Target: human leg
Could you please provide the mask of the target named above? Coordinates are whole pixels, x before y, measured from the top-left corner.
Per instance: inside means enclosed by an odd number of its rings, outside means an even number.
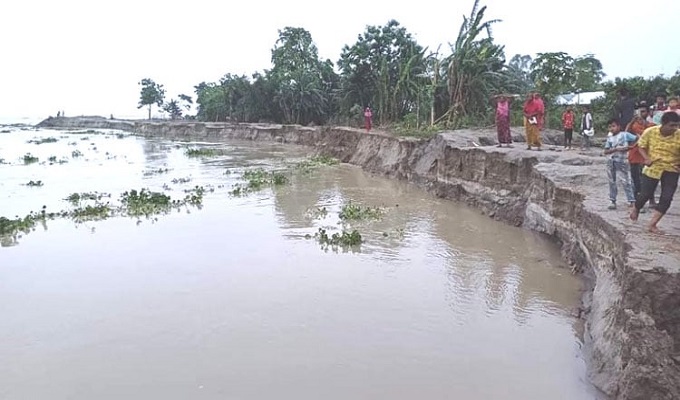
[[[664,171],[660,179],[661,185],[661,194],[659,198],[659,201],[654,211],[648,227],[649,232],[656,233],[663,233],[658,229],[657,225],[668,210],[673,199],[674,194],[677,189],[680,174],[673,172]]]
[[[613,160],[609,159],[606,165],[607,175],[609,187],[609,198],[611,203],[608,209],[615,209],[616,207],[617,190],[616,173],[616,169],[615,164]]]
[[[630,164],[630,173],[631,179],[633,186],[634,193],[636,197],[640,194],[641,190],[641,178],[642,164]]]
[[[630,216],[631,220],[636,221],[640,210],[644,207],[648,200],[654,196],[654,193],[659,182],[658,179],[651,178],[646,175],[642,174],[641,177],[641,193],[637,197],[634,209],[631,212]]]
[[[565,145],[567,148],[571,148],[572,144],[573,134],[573,129],[565,129]]]
[[[633,206],[635,202],[635,196],[632,185],[631,181],[630,172],[630,167],[628,163],[624,161],[625,162],[617,162],[616,165],[619,177],[621,181],[627,201],[630,206]]]

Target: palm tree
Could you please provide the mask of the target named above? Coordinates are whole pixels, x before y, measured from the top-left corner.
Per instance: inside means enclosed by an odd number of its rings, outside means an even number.
[[[489,97],[493,91],[499,90],[507,85],[508,77],[504,68],[504,47],[494,43],[490,27],[501,20],[492,20],[484,21],[486,6],[479,8],[479,0],[475,0],[470,16],[463,19],[456,42],[451,46],[452,54],[444,60],[443,66],[445,70],[449,97],[449,106],[447,111],[439,120],[447,120],[449,124],[456,126],[459,122],[461,117],[480,115],[486,111]],[[486,37],[479,37],[486,32]]]

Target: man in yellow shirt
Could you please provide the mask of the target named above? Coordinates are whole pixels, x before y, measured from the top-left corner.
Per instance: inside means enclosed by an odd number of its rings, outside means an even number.
[[[656,126],[646,129],[638,142],[639,151],[644,160],[645,167],[642,172],[641,183],[641,192],[636,200],[635,206],[630,215],[631,220],[636,221],[640,211],[644,206],[654,195],[657,185],[661,182],[661,194],[647,230],[653,233],[662,233],[657,227],[658,223],[665,214],[669,208],[678,185],[680,174],[680,115],[674,112],[666,112],[662,117],[660,126]]]

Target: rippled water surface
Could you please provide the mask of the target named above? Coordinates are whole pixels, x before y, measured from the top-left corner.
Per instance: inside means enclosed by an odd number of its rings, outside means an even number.
[[[109,192],[113,203],[124,190],[148,188],[180,199],[197,184],[207,189],[201,208],[186,207],[155,219],[119,217],[81,223],[62,218],[39,224],[35,231],[14,239],[4,237],[0,256],[0,399],[274,399],[596,399],[585,377],[578,323],[571,315],[579,300],[580,283],[564,266],[554,245],[529,232],[497,223],[460,204],[436,199],[411,185],[369,175],[349,165],[321,166],[305,172],[290,167],[306,157],[305,149],[258,143],[196,144],[143,139],[112,131],[75,132],[0,127],[0,217],[24,216],[45,206],[48,211],[68,210],[71,205],[63,199],[73,192]],[[384,216],[378,221],[360,221],[346,228],[359,230],[365,242],[358,249],[324,249],[311,237],[322,227],[330,233],[341,231],[337,212],[350,201],[358,205],[384,207]],[[229,195],[245,168],[280,169],[291,178],[289,184],[238,197]],[[218,157],[190,158],[185,155],[186,147],[214,147],[222,150]],[[33,144],[26,141],[53,136],[57,143]],[[40,159],[38,163],[23,165],[26,152]],[[43,187],[24,186],[30,180],[43,182]]]

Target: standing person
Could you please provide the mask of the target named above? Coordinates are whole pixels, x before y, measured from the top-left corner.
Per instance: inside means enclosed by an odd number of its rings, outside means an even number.
[[[372,127],[372,117],[373,115],[371,110],[370,107],[366,107],[364,112],[365,128],[367,132],[371,132],[370,131]]]
[[[564,130],[565,145],[565,149],[572,149],[573,130],[575,117],[573,110],[571,106],[568,106],[562,116],[562,122]]]
[[[642,136],[638,145],[646,166],[643,171],[642,178],[642,190],[630,215],[631,220],[637,221],[640,211],[648,200],[652,198],[657,186],[661,182],[661,194],[648,226],[648,231],[654,233],[663,233],[656,227],[669,208],[678,185],[680,174],[680,115],[673,112],[668,112],[663,115],[661,126],[655,126],[647,129]]]
[[[667,98],[665,94],[658,94],[656,98],[656,103],[653,110],[652,117],[652,122],[656,125],[660,125],[662,116],[664,112],[668,110],[668,106],[666,103],[666,98]]]
[[[619,89],[619,98],[615,106],[615,113],[614,118],[618,119],[622,127],[626,127],[630,122],[632,120],[635,113],[635,100],[629,95],[629,91],[625,88]]]
[[[635,205],[635,198],[631,184],[630,168],[628,162],[627,153],[631,147],[631,145],[637,141],[637,136],[631,133],[622,130],[619,121],[615,119],[611,119],[608,123],[608,127],[611,134],[607,139],[604,148],[604,154],[608,156],[607,163],[607,174],[609,182],[609,192],[610,204],[608,209],[612,210],[616,209],[617,191],[617,175],[622,184],[626,198],[631,208]]]
[[[509,147],[511,147],[512,140],[510,126],[510,102],[511,98],[503,95],[499,95],[494,97],[496,104],[496,109],[495,116],[498,141],[498,147],[502,147],[503,143]]]
[[[629,161],[631,177],[636,198],[641,194],[641,176],[644,165],[644,159],[640,153],[637,143],[628,151],[628,161]],[[638,107],[638,113],[624,130],[638,136],[638,141],[646,129],[654,125],[653,123],[648,121],[649,110],[645,103],[641,103]],[[654,196],[650,200],[650,208],[655,205]],[[645,208],[640,211],[645,213]]]
[[[590,139],[594,134],[594,130],[593,117],[589,106],[585,105],[583,108],[583,115],[581,119],[581,128],[580,135],[582,136],[581,145],[582,149],[590,148],[591,144]]]
[[[525,132],[526,133],[527,149],[530,151],[533,145],[539,151],[541,147],[540,130],[545,110],[543,102],[540,98],[538,93],[532,91],[527,97],[523,107]]]

